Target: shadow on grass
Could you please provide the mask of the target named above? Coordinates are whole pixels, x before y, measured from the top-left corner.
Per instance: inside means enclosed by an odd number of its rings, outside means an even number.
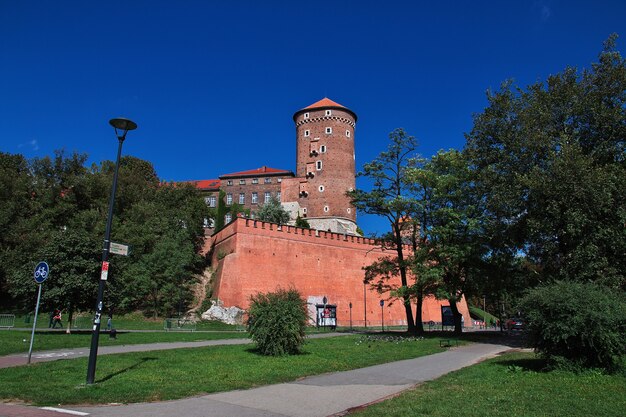
[[[132,365],[113,373],[106,376],[102,378],[95,382],[100,383],[105,382],[117,376],[127,372],[134,369],[138,367],[144,363],[149,361],[158,360],[158,358],[154,357],[146,357],[142,358],[136,363]]]
[[[542,372],[549,372],[546,366],[547,364],[545,359],[536,357],[536,358],[500,359],[493,362],[497,365],[504,367],[508,370],[514,371],[519,370],[523,371]]]
[[[265,357],[272,357],[268,355],[264,355],[258,348],[254,347],[250,347],[245,349],[246,352],[252,354],[256,356]],[[311,355],[311,352],[304,351],[298,352],[300,353],[282,355],[283,357],[290,356],[302,356]],[[281,356],[276,356],[279,357]]]

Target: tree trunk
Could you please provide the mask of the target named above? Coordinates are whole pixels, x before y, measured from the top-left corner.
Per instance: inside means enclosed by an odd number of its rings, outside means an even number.
[[[71,303],[68,306],[68,318],[66,330],[66,334],[71,334],[71,324],[73,316],[73,307]]]
[[[396,249],[398,257],[398,265],[400,273],[401,283],[402,287],[408,288],[407,273],[407,269],[404,262],[403,245],[400,230],[398,226],[394,224],[394,234]],[[409,294],[403,294],[403,300],[407,322],[407,329],[408,333],[413,334],[416,332],[415,323],[413,317],[411,303]]]
[[[462,324],[461,315],[458,310],[456,299],[449,299],[450,307],[453,314],[454,326],[454,334],[457,335],[461,335],[462,333]]]
[[[419,291],[417,295],[416,305],[415,326],[415,335],[424,335],[423,319],[422,314],[424,297],[423,296],[423,292]]]

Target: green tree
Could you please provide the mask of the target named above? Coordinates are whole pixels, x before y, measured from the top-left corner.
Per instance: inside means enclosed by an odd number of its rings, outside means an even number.
[[[352,203],[360,212],[384,217],[389,223],[391,231],[381,239],[382,247],[395,251],[394,256],[385,256],[365,268],[364,282],[368,283],[380,293],[389,293],[390,297],[400,299],[405,309],[408,331],[414,333],[419,330],[423,323],[415,323],[412,312],[411,299],[412,293],[408,278],[409,262],[402,223],[413,218],[416,208],[416,202],[411,193],[411,187],[405,175],[406,171],[417,164],[418,160],[416,154],[417,140],[401,129],[397,129],[389,134],[390,143],[387,150],[380,153],[372,162],[364,164],[363,171],[358,173],[358,177],[364,177],[372,182],[372,191],[356,190],[347,193]],[[400,286],[395,282],[398,276],[400,280]]]
[[[310,229],[310,225],[306,218],[302,218],[298,213],[298,215],[295,221],[295,226],[298,227],[309,229]]]
[[[255,214],[255,218],[260,220],[279,224],[280,225],[288,223],[290,219],[290,215],[282,206],[280,202],[276,197],[272,197],[267,203],[263,204]]]
[[[460,333],[462,329],[461,315],[458,310],[457,303],[476,286],[480,276],[486,249],[484,242],[484,221],[481,201],[474,188],[470,170],[462,154],[455,150],[437,152],[426,164],[407,170],[406,175],[419,196],[415,219],[419,226],[419,238],[414,248],[413,271],[417,278],[416,283],[419,291],[425,288],[430,292],[434,291],[438,297],[448,300],[454,316],[455,332]]]
[[[466,152],[478,186],[484,195],[489,222],[491,254],[513,261],[522,253],[528,282],[543,282],[557,280],[593,281],[615,288],[625,289],[626,253],[626,167],[625,162],[626,114],[626,63],[615,49],[616,36],[610,36],[598,62],[582,72],[570,68],[524,89],[514,87],[510,82],[503,84],[500,91],[488,93],[489,107],[475,117],[473,130],[467,135]]]

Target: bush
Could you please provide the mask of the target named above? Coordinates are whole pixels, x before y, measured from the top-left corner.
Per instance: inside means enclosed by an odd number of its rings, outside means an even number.
[[[260,293],[251,297],[251,303],[248,313],[248,329],[252,339],[261,353],[265,355],[276,356],[299,353],[304,342],[307,319],[306,303],[295,289],[288,290],[279,289],[276,293]]]
[[[595,284],[587,283],[558,282],[531,290],[521,301],[521,308],[526,316],[530,340],[535,350],[546,358],[551,368],[565,368],[571,370],[579,370],[583,368],[603,368],[610,372],[615,371],[621,366],[626,349],[626,303],[622,292]]]

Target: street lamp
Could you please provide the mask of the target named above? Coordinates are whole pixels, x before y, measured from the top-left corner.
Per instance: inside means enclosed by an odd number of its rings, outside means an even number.
[[[123,118],[116,118],[109,121],[110,125],[114,127],[116,135],[118,139],[118,149],[114,172],[113,181],[110,197],[108,211],[102,255],[102,263],[101,274],[99,282],[95,315],[93,323],[91,344],[90,351],[87,374],[87,384],[94,384],[100,327],[103,305],[103,294],[108,275],[109,264],[108,259],[109,255],[110,239],[112,221],[114,204],[122,146],[124,140],[128,131],[137,129],[137,124],[130,120]]]
[[[367,311],[366,286],[367,281],[364,280],[363,282],[364,286],[364,293],[363,291],[364,297],[364,327],[367,328]]]
[[[384,332],[384,300],[380,300],[381,314],[381,332]]]

